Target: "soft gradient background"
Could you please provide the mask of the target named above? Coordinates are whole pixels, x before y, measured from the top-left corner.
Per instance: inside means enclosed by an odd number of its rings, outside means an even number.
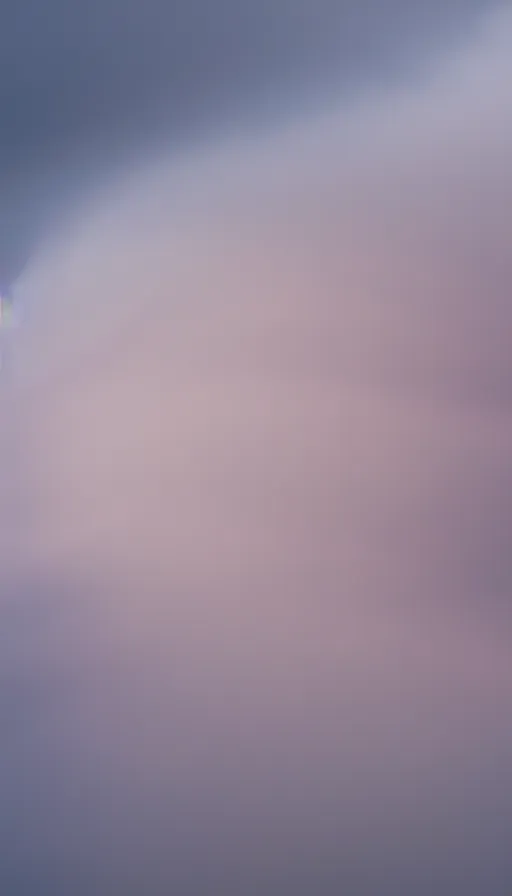
[[[1,384],[0,553],[0,889],[7,896],[221,894],[508,896],[511,886],[512,638],[510,533],[512,529],[511,305],[512,261],[512,16],[495,4],[432,4],[431,28],[402,4],[346,5],[321,3],[317,44],[296,58],[305,85],[326,77],[301,113],[298,86],[293,115],[231,121],[178,145],[159,117],[153,142],[133,137],[138,163],[102,178],[88,194],[71,150],[72,185],[82,196],[63,227],[43,226],[43,238],[16,286],[24,324],[11,340],[8,366]],[[324,69],[318,63],[340,12],[361,37],[372,64],[336,54]],[[281,61],[301,44],[282,5]],[[375,30],[383,60],[369,41]]]

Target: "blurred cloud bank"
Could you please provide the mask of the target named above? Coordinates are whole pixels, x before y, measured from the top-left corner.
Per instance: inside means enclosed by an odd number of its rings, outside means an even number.
[[[24,715],[6,716],[10,739],[0,767],[7,784],[2,819],[6,880],[24,882],[25,892],[65,892],[71,880],[74,892],[214,892],[374,893],[503,893],[512,876],[507,850],[512,810],[509,765],[512,734],[508,711],[512,689],[510,612],[511,448],[510,282],[512,17],[500,11],[421,87],[375,92],[348,112],[345,106],[255,136],[234,138],[153,164],[95,201],[66,238],[49,245],[22,284],[30,315],[17,340],[14,374],[5,389],[2,438],[10,444],[9,513],[0,526],[10,533],[10,552],[2,561],[5,650],[2,705],[22,705]]]

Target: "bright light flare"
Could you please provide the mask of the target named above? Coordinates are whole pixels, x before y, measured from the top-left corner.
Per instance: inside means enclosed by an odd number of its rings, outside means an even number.
[[[11,303],[8,297],[0,294],[0,327],[4,328],[12,326],[12,310]]]

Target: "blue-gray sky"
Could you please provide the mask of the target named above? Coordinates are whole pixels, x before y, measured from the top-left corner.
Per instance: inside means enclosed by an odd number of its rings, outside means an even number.
[[[279,109],[306,92],[339,84],[347,91],[394,77],[410,75],[428,56],[446,50],[474,24],[476,15],[498,4],[496,0],[376,0],[212,0],[87,0],[45,0],[5,0],[1,8],[0,109],[0,287],[9,285],[23,269],[38,238],[49,225],[50,212],[67,193],[82,189],[103,166],[167,134],[177,140],[198,129],[215,128],[240,116],[249,121],[273,104]]]
[[[398,893],[503,896],[511,890],[512,623],[511,610],[512,446],[511,285],[512,20],[509,12],[452,4],[430,5],[430,29],[377,3],[379,53],[360,54],[330,70],[307,110],[233,133],[222,123],[177,145],[171,135],[124,173],[78,201],[65,230],[49,227],[17,286],[26,313],[1,384],[0,551],[0,891],[17,896],[223,894],[394,896]],[[302,72],[320,68],[321,28],[300,41],[278,5],[278,33]],[[77,145],[98,134],[98,174],[108,131],[122,133],[122,108],[118,116],[90,119]],[[374,19],[354,4],[353,31],[369,43]],[[258,66],[246,59],[245,97]],[[183,86],[192,117],[200,113]],[[162,112],[151,133],[162,137]]]

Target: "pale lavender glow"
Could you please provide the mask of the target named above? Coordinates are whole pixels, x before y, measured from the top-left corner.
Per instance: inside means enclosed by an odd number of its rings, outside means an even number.
[[[2,434],[13,424],[23,449],[9,471],[23,522],[12,558],[3,559],[0,583],[12,662],[44,707],[14,721],[3,763],[13,842],[17,844],[18,794],[33,807],[23,833],[38,862],[91,862],[102,881],[150,881],[148,896],[228,878],[246,894],[249,880],[269,879],[269,893],[375,893],[505,893],[512,874],[506,847],[512,819],[511,631],[512,429],[511,279],[512,21],[502,13],[455,59],[417,88],[368,97],[347,118],[342,107],[259,138],[224,143],[187,160],[171,158],[127,183],[120,199],[105,197],[76,232],[44,253],[23,284],[27,298],[39,292],[45,300],[18,336],[17,371]],[[22,607],[42,620],[36,647]],[[21,760],[17,748],[29,731],[29,750]]]

